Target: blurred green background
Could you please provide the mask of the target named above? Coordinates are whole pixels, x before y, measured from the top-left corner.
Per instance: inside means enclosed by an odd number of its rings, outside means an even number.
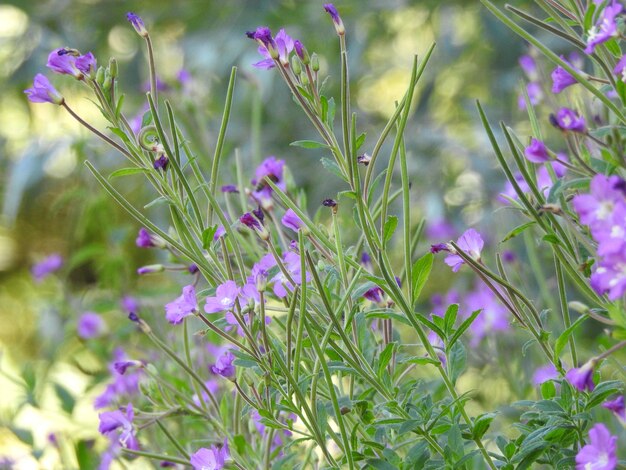
[[[315,138],[312,127],[294,104],[276,72],[254,69],[251,64],[259,60],[255,45],[244,32],[266,24],[276,33],[281,27],[321,56],[322,75],[329,75],[328,94],[339,98],[338,42],[320,1],[111,1],[83,0],[32,1],[0,2],[0,187],[3,201],[0,226],[0,389],[8,391],[0,399],[0,455],[18,455],[17,468],[54,468],[63,446],[47,445],[49,433],[87,440],[96,438],[96,415],[90,404],[106,376],[105,358],[117,342],[132,347],[134,341],[118,301],[123,295],[141,293],[149,307],[163,305],[166,277],[138,279],[135,268],[154,261],[156,255],[133,247],[138,226],[106,196],[81,163],[87,159],[105,171],[125,166],[122,158],[91,137],[56,106],[29,104],[23,93],[38,71],[47,74],[77,112],[102,130],[105,122],[74,80],[46,72],[45,63],[51,49],[66,46],[93,52],[103,66],[114,56],[120,67],[120,91],[126,94],[125,113],[130,116],[141,114],[147,74],[143,43],[124,18],[129,9],[143,17],[155,42],[158,76],[167,87],[160,95],[171,100],[183,121],[204,169],[209,166],[231,66],[239,67],[234,104],[225,151],[231,166],[236,148],[249,171],[268,154],[286,159],[296,184],[307,191],[309,209],[315,211],[323,198],[335,196],[341,184],[319,164],[323,153],[289,146],[292,141]],[[438,45],[418,89],[418,100],[407,133],[415,215],[451,221],[459,234],[469,225],[483,227],[487,238],[497,240],[496,227],[513,228],[513,217],[493,200],[505,184],[476,115],[474,101],[480,98],[493,120],[518,121],[525,119],[516,102],[522,75],[516,59],[527,50],[522,41],[486,13],[477,1],[345,0],[336,3],[346,24],[354,106],[359,108],[359,128],[369,134],[364,148],[368,152],[406,87],[413,54],[423,54],[434,40]],[[87,309],[104,314],[110,330],[109,343],[85,344],[75,337],[76,317]],[[34,285],[27,269],[52,251],[61,253],[67,260],[61,275]],[[137,177],[118,180],[128,197],[141,206],[156,196]],[[473,376],[494,393],[482,400],[494,406],[512,399],[498,376],[489,387],[475,374],[469,374],[467,388],[475,386]],[[451,281],[446,267],[439,267],[428,289],[438,293]],[[54,383],[64,385],[74,402],[67,404],[50,387]],[[183,86],[177,78],[182,68],[191,74],[191,83]],[[146,210],[156,219],[164,217],[158,205]],[[40,464],[30,454],[30,445],[39,450]],[[515,1],[518,7],[530,2]]]

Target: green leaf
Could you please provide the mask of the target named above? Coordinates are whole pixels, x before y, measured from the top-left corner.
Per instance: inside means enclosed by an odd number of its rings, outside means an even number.
[[[91,470],[97,467],[100,459],[96,453],[93,449],[93,441],[88,441],[82,440],[75,444],[75,451],[76,457],[78,464],[80,470]]]
[[[124,102],[125,96],[123,93],[119,98],[116,106],[115,115],[116,118],[119,119],[122,111],[122,107]]]
[[[406,363],[420,365],[425,365],[429,364],[437,366],[441,363],[440,362],[432,359],[430,357],[422,356],[415,356],[410,358],[399,361],[399,363],[404,364]]]
[[[135,167],[130,167],[128,168],[124,168],[116,170],[111,173],[108,178],[110,180],[118,177],[136,174],[141,173],[146,173],[149,171],[147,168]]]
[[[465,320],[463,322],[455,332],[454,335],[450,338],[446,347],[448,350],[454,346],[454,345],[464,332],[470,327],[473,322],[482,311],[481,309],[475,311]]]
[[[623,393],[624,387],[624,383],[621,381],[609,381],[598,384],[590,395],[589,399],[585,407],[585,410],[589,410],[601,403],[607,398],[612,395]]]
[[[573,189],[584,189],[588,188],[590,179],[585,177],[586,178],[577,178],[572,180],[566,181],[560,179],[554,184],[550,190],[547,201],[549,203],[555,203],[559,198],[566,190]]]
[[[383,460],[379,459],[369,459],[368,461],[367,459],[367,464],[372,468],[378,470],[398,470],[398,467],[395,466]]]
[[[535,221],[530,221],[519,226],[510,231],[501,241],[501,243],[505,242],[513,238],[521,233],[525,230],[533,225],[537,224],[536,223]]]
[[[213,241],[213,238],[217,230],[218,226],[219,225],[215,225],[205,229],[202,233],[202,237],[203,249],[209,249]]]
[[[481,439],[485,434],[494,418],[496,417],[497,413],[493,412],[485,413],[477,417],[474,422],[472,432],[472,439]]]
[[[299,147],[308,149],[325,148],[329,148],[327,145],[316,141],[310,140],[301,140],[299,141],[295,141],[290,143],[290,146]]]
[[[55,391],[61,402],[62,409],[67,413],[71,415],[73,411],[76,402],[75,398],[71,395],[67,389],[61,385],[57,383],[54,384]]]
[[[365,141],[366,137],[366,133],[361,133],[357,138],[355,142],[355,150],[358,151],[358,149],[362,146]]]
[[[432,253],[428,252],[415,262],[412,268],[412,277],[411,281],[414,301],[417,301],[425,284],[429,277],[432,268],[434,257]]]
[[[147,126],[151,124],[153,122],[152,115],[151,111],[149,110],[143,114],[141,126],[142,128]]]
[[[383,230],[383,242],[386,243],[391,239],[397,227],[398,223],[398,216],[389,215],[384,225]]]
[[[466,350],[461,342],[456,342],[451,348],[451,349],[447,355],[447,364],[450,378],[453,383],[453,385],[461,374],[462,374],[466,367],[466,363],[467,357]]]
[[[450,304],[446,310],[444,317],[444,329],[447,334],[453,330],[457,317],[459,306],[458,304]]]
[[[325,157],[324,156],[321,160],[322,166],[337,176],[341,179],[345,181],[346,180],[342,172],[339,167],[335,161]]]
[[[553,380],[547,380],[541,384],[541,395],[543,399],[549,400],[555,397],[556,395],[556,386]]]
[[[380,379],[387,366],[393,357],[393,353],[396,347],[396,343],[392,342],[387,344],[381,353],[379,357],[377,374]]]
[[[581,324],[589,317],[585,316],[581,316],[568,328],[562,332],[560,336],[556,340],[554,348],[554,358],[560,358],[563,349],[567,343],[569,338],[580,324]]]

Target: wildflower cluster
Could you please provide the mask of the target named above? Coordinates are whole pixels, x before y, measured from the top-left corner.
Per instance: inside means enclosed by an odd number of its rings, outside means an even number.
[[[626,330],[623,308],[626,289],[626,189],[622,131],[626,120],[616,102],[626,103],[625,72],[626,56],[617,58],[621,4],[616,1],[588,2],[586,15],[559,4],[556,26],[535,20],[549,31],[559,30],[584,52],[557,56],[530,35],[524,37],[535,46],[519,61],[529,81],[519,102],[529,115],[531,135],[521,138],[503,124],[502,130],[514,163],[504,155],[481,105],[479,115],[509,183],[497,199],[525,221],[503,237],[501,244],[523,235],[541,296],[531,293],[523,258],[494,247],[498,232],[471,228],[461,233],[443,219],[427,225],[430,250],[421,243],[422,220],[416,224],[405,140],[415,90],[434,47],[414,62],[406,92],[375,142],[357,130],[357,115],[352,113],[347,53],[348,30],[334,4],[323,5],[337,36],[342,65],[339,73],[340,101],[325,95],[323,61],[283,28],[275,34],[263,25],[245,34],[256,43],[261,60],[251,65],[281,78],[320,139],[292,142],[293,147],[320,149],[342,188],[319,203],[310,216],[305,195],[292,184],[287,157],[255,161],[251,155],[229,155],[224,146],[236,75],[234,67],[227,90],[224,116],[212,158],[200,158],[184,135],[185,127],[157,77],[150,34],[141,17],[129,12],[127,19],[147,47],[150,82],[140,120],[125,118],[116,60],[99,67],[93,54],[66,48],[53,50],[47,61],[51,71],[71,76],[89,88],[112,133],[101,131],[78,115],[42,74],[26,92],[30,101],[54,103],[126,158],[133,167],[120,176],[142,175],[167,207],[169,219],[152,220],[89,161],[86,166],[106,191],[141,224],[134,243],[152,262],[137,268],[137,276],[150,276],[151,297],[146,306],[126,297],[122,309],[129,318],[124,327],[151,346],[148,352],[115,349],[109,367],[110,379],[93,404],[99,411],[99,432],[109,441],[99,468],[108,469],[114,459],[141,457],[196,469],[263,468],[297,463],[303,468],[527,468],[537,464],[616,469],[618,438],[597,419],[594,408],[601,405],[625,422],[623,381],[609,379],[605,360],[626,347],[626,342],[609,343],[580,366],[574,334],[584,321],[600,321],[621,338]],[[515,394],[528,398],[513,405],[524,409],[514,438],[491,409],[472,417],[457,383],[469,365],[496,367],[500,349],[517,347],[542,366],[512,379],[510,364],[500,365]],[[79,317],[75,327],[82,345],[106,337],[114,326],[89,310]],[[444,251],[447,292],[422,300],[437,254]],[[569,94],[584,86],[608,111],[597,116]],[[52,255],[32,268],[37,282],[63,267],[61,255]],[[583,20],[594,25],[582,38],[574,38],[570,22]],[[536,52],[541,50],[556,66],[547,80]],[[159,291],[166,276],[177,283],[176,293]],[[487,0],[481,1],[509,26],[513,22]],[[230,176],[222,163],[230,158],[236,171]],[[340,121],[341,135],[335,133],[335,113]],[[383,171],[379,157],[390,150]],[[554,268],[542,270],[546,257]]]

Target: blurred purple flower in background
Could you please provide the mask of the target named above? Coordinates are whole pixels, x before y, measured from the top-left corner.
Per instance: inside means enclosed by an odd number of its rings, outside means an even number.
[[[77,325],[77,335],[83,339],[91,339],[102,335],[106,330],[106,324],[101,316],[94,312],[84,312],[79,318]]]
[[[48,256],[42,260],[31,267],[31,273],[37,283],[41,281],[50,274],[57,271],[62,267],[64,262],[62,257],[59,253],[55,253]]]

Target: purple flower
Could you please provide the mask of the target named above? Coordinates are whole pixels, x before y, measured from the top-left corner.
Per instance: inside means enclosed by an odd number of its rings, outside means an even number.
[[[225,462],[229,457],[229,451],[227,441],[224,441],[223,446],[217,446],[213,445],[210,449],[202,448],[191,455],[190,462],[194,469],[195,470],[220,470],[224,468]]]
[[[239,192],[236,185],[229,184],[231,185],[223,185],[221,188],[221,192],[226,193],[239,193]]]
[[[572,368],[566,373],[565,378],[571,385],[581,391],[587,390],[592,391],[595,386],[593,380],[594,364],[592,361],[588,361],[579,368]]]
[[[626,83],[626,55],[623,55],[621,59],[619,60],[614,69],[614,73],[618,75],[620,77],[621,81]]]
[[[232,309],[235,305],[236,300],[239,296],[239,289],[234,281],[229,280],[218,286],[216,290],[216,295],[213,297],[207,297],[205,306],[204,307],[205,312],[210,314]]]
[[[584,52],[591,55],[595,50],[596,46],[607,41],[613,37],[617,37],[619,33],[617,29],[616,18],[618,14],[622,11],[622,5],[614,1],[613,1],[611,5],[607,6],[602,13],[598,21],[588,32],[587,46]]]
[[[121,303],[122,308],[127,312],[137,312],[139,309],[139,303],[136,298],[127,295],[122,298]]]
[[[526,90],[530,103],[534,106],[540,103],[544,96],[542,88],[540,83],[534,82],[529,82],[526,86]],[[518,98],[518,108],[523,111],[526,107],[526,101],[524,96],[520,95]]]
[[[507,310],[500,302],[491,289],[481,282],[477,289],[467,295],[464,301],[465,316],[467,317],[473,312],[480,309],[481,311],[469,328],[472,334],[471,346],[477,346],[486,335],[496,332],[501,332],[509,330],[509,324]]]
[[[626,249],[626,201],[621,201],[616,204],[612,213],[602,221],[592,225],[591,230],[593,237],[598,243],[598,255],[603,257],[618,254]]]
[[[140,367],[144,365],[141,361],[133,360],[124,360],[122,361],[117,361],[113,363],[113,367],[119,375],[125,375],[127,370],[132,367]]]
[[[531,144],[525,148],[525,155],[528,160],[534,163],[542,163],[548,161],[550,158],[548,151],[544,143],[536,138],[531,138]]]
[[[577,112],[571,109],[567,108],[561,108],[554,117],[553,123],[562,130],[570,131],[574,132],[585,133],[586,129],[585,119],[583,117],[579,116]]]
[[[126,406],[126,411],[125,415],[121,410],[100,413],[99,416],[100,421],[99,428],[100,433],[108,436],[117,430],[121,431],[118,438],[119,442],[123,447],[136,450],[139,449],[138,442],[135,435],[135,431],[133,425],[134,412],[131,402]]]
[[[76,68],[85,75],[91,78],[95,78],[95,76],[97,69],[97,63],[96,59],[92,53],[88,51],[88,53],[80,56],[76,58],[75,63]]]
[[[78,320],[77,329],[78,336],[84,339],[91,339],[102,335],[106,330],[106,325],[101,316],[93,312],[84,312]]]
[[[62,267],[63,263],[63,259],[60,254],[54,253],[45,258],[31,267],[31,273],[35,280],[35,281],[39,282],[41,281],[50,274],[58,270]]]
[[[324,9],[331,17],[335,27],[337,34],[341,36],[345,34],[345,28],[341,18],[336,8],[333,4],[329,3],[324,5]]]
[[[566,70],[562,66],[557,66],[551,74],[552,82],[553,82],[552,89],[552,93],[558,94],[566,88],[577,83],[577,80]],[[573,66],[565,59],[564,55],[560,58],[565,61],[568,65]]]
[[[622,297],[626,291],[626,254],[621,252],[603,259],[598,263],[597,267],[590,277],[590,283],[592,288],[600,295],[607,294],[609,299],[613,301]]]
[[[196,297],[195,289],[193,285],[189,285],[182,288],[182,295],[175,300],[165,305],[166,319],[172,324],[180,324],[185,317],[192,315],[198,312],[198,305]]]
[[[532,381],[536,385],[540,385],[545,382],[554,379],[558,379],[559,375],[558,372],[553,364],[547,364],[536,369],[533,375]]]
[[[473,259],[476,261],[480,261],[480,256],[484,243],[480,234],[475,229],[469,229],[461,235],[457,241],[457,245]],[[457,272],[464,263],[463,259],[457,254],[451,254],[446,257],[444,261],[447,265],[452,267],[453,272]]]
[[[252,192],[252,197],[261,204],[265,208],[271,207],[272,202],[271,198],[273,192],[270,186],[265,182],[266,178],[275,183],[277,187],[284,191],[286,190],[286,185],[283,178],[285,160],[280,160],[272,155],[264,160],[256,170],[255,177],[250,183],[256,187]]]
[[[219,225],[216,230],[213,236],[213,241],[216,241],[226,234],[226,232],[225,228],[221,225]]]
[[[326,207],[335,208],[339,205],[338,204],[335,200],[329,198],[322,201],[322,205]]]
[[[603,403],[601,406],[615,413],[622,422],[626,422],[626,410],[624,397],[625,396],[621,395],[616,398],[612,400],[609,400]]]
[[[301,285],[303,281],[308,282],[311,280],[311,275],[307,271],[303,277],[302,273],[300,256],[293,252],[286,252],[283,256],[283,262],[292,279],[297,285]],[[287,294],[287,291],[292,291],[294,287],[289,280],[280,269],[278,272],[270,281],[273,285],[273,291],[276,296],[283,299]]]
[[[153,167],[155,170],[159,170],[166,171],[169,164],[169,159],[164,153],[157,158],[153,161]]]
[[[227,350],[222,355],[218,357],[215,364],[210,368],[212,373],[220,375],[226,378],[234,377],[235,373],[235,366],[232,364],[235,358],[235,357],[231,352]]]
[[[126,15],[127,20],[129,21],[135,30],[140,36],[144,37],[148,37],[148,32],[143,21],[139,16],[132,12],[128,12]]]
[[[284,226],[296,232],[300,230],[301,228],[305,227],[304,223],[299,217],[292,209],[288,209],[285,214],[282,218],[281,221]]]
[[[444,219],[437,219],[433,221],[430,221],[426,227],[425,233],[428,238],[432,240],[449,239],[453,238],[456,232],[452,224]]]
[[[254,67],[265,69],[270,69],[276,66],[274,59],[278,59],[283,65],[287,66],[289,63],[289,55],[294,49],[294,40],[286,33],[284,29],[282,29],[277,33],[272,45],[271,41],[268,49],[264,42],[259,46],[258,51],[265,59],[253,64]],[[271,47],[275,47],[278,55],[272,52]]]
[[[56,73],[71,75],[80,80],[84,78],[84,74],[77,68],[76,61],[76,56],[71,50],[64,48],[54,49],[49,55],[46,66]]]
[[[593,227],[599,224],[602,225],[607,224],[610,219],[612,214],[617,206],[624,203],[624,194],[621,189],[621,185],[623,185],[623,180],[617,176],[607,176],[599,174],[594,176],[590,183],[590,193],[575,196],[572,201],[573,206],[580,218],[580,222]]]
[[[434,315],[443,317],[449,305],[454,304],[460,304],[460,295],[458,291],[454,289],[450,289],[445,295],[437,294],[432,295],[430,300],[433,307],[431,313]]]
[[[589,432],[589,443],[580,449],[576,457],[576,470],[612,470],[616,468],[618,462],[616,454],[617,444],[617,436],[613,436],[603,423],[598,423],[591,428]]]
[[[259,45],[258,51],[265,57],[269,58],[265,60],[253,65],[257,67],[270,69],[268,68],[272,68],[268,66],[258,65],[267,60],[271,61],[273,67],[273,60],[279,58],[279,54],[276,43],[272,35],[271,30],[267,27],[259,27],[253,32],[246,32],[246,35],[250,38],[255,40]]]
[[[166,245],[164,240],[160,237],[156,235],[151,233],[145,228],[140,228],[136,240],[136,246],[142,248],[149,248],[153,247],[164,248]]]
[[[124,396],[130,396],[136,394],[139,389],[139,380],[142,373],[141,369],[136,369],[132,372],[128,372],[122,375],[118,370],[120,367],[115,365],[124,362],[130,362],[123,350],[117,348],[113,354],[113,358],[108,367],[110,373],[113,379],[107,386],[102,394],[97,397],[94,402],[94,408],[99,409],[109,406],[113,403],[117,402]]]
[[[380,304],[383,302],[383,298],[384,292],[379,286],[375,286],[367,291],[363,294],[363,297],[371,302],[376,304]]]
[[[259,236],[263,240],[268,240],[270,236],[267,230],[261,223],[258,217],[256,217],[251,213],[246,213],[239,218],[242,224],[255,231]],[[262,212],[259,214],[262,215]],[[254,211],[256,215],[256,211]]]
[[[535,81],[539,78],[537,70],[536,62],[532,56],[527,54],[521,56],[518,60],[519,64],[527,76],[531,81]]]
[[[24,90],[29,100],[34,103],[42,103],[46,102],[59,105],[63,104],[64,100],[62,96],[53,86],[48,79],[48,78],[41,74],[37,74],[34,79],[33,86],[34,87]]]

